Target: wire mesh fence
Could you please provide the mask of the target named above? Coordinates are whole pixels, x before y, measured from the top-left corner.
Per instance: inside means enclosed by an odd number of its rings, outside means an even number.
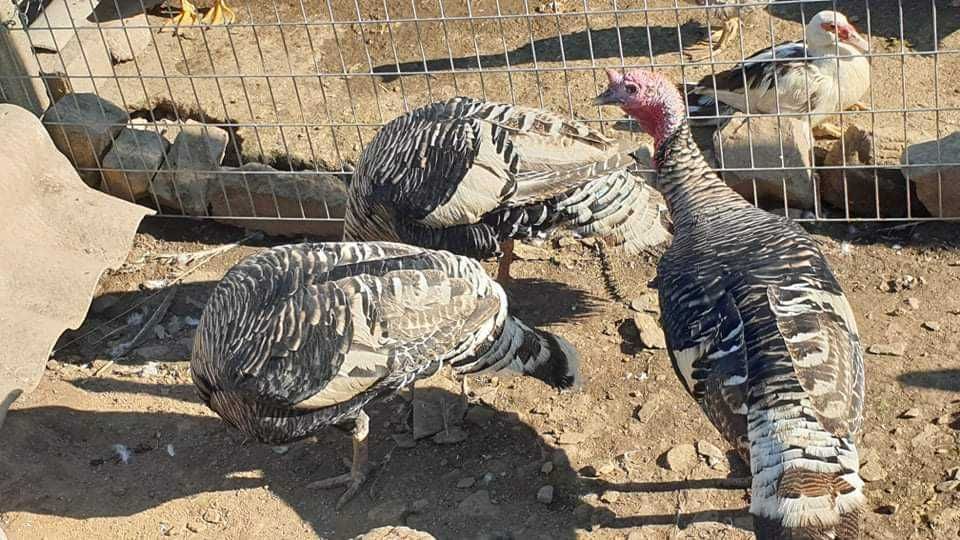
[[[602,68],[653,67],[681,83],[698,83],[732,104],[741,91],[748,115],[723,105],[703,112],[696,133],[704,151],[734,187],[757,205],[802,219],[833,220],[939,219],[960,217],[960,18],[960,8],[945,1],[860,0],[742,1],[726,12],[693,1],[627,0],[404,0],[243,0],[199,6],[212,9],[206,23],[188,12],[150,0],[25,0],[8,16],[7,48],[21,50],[22,64],[0,71],[0,100],[9,101],[43,83],[37,110],[56,100],[44,119],[54,138],[90,184],[168,215],[322,222],[335,226],[345,209],[344,187],[362,149],[383,123],[418,106],[460,95],[549,109],[599,126],[609,135],[642,144],[650,141],[622,114],[590,104],[607,82]],[[823,10],[842,12],[867,42],[862,49],[845,49],[840,29],[829,46],[814,47],[804,26]],[[722,27],[730,14],[741,15],[731,40],[709,30]],[[763,51],[784,42],[807,40],[799,54]],[[755,90],[766,77],[774,105],[761,107]],[[867,69],[844,67],[854,55]],[[740,63],[758,53],[752,68],[741,69]]]

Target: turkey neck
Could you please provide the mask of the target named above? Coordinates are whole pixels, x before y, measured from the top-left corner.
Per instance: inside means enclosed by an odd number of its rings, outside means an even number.
[[[732,209],[751,207],[749,203],[724,183],[707,162],[693,139],[689,128],[685,122],[681,122],[671,133],[658,142],[654,159],[657,172],[656,188],[663,194],[668,206],[676,228],[682,229],[699,221],[706,220]]]

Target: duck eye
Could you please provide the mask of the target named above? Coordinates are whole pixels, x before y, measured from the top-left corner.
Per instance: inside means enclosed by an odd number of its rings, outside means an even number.
[[[637,93],[639,88],[635,85],[630,84],[632,85],[627,85],[626,88],[627,93],[632,95]]]

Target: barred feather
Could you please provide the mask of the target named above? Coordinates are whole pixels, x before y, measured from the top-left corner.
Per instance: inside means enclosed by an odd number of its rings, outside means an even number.
[[[461,97],[419,108],[386,124],[365,149],[351,184],[344,236],[346,240],[376,240],[399,241],[483,259],[500,254],[500,243],[509,239],[542,238],[561,227],[582,235],[605,237],[610,245],[632,254],[670,239],[660,219],[662,201],[632,170],[633,159],[612,141],[585,124],[565,119],[545,111]]]
[[[681,380],[725,438],[749,460],[753,477],[751,511],[757,518],[757,538],[855,538],[859,533],[859,514],[865,503],[855,438],[862,425],[864,378],[862,352],[853,313],[838,283],[813,239],[794,223],[755,208],[731,191],[709,167],[693,140],[688,127],[683,124],[660,145],[656,157],[659,175],[657,183],[670,208],[676,238],[658,265],[662,319],[672,361]]]
[[[229,271],[211,295],[198,326],[191,362],[192,375],[203,400],[227,421],[250,436],[272,444],[281,444],[310,436],[323,427],[354,419],[369,401],[388,396],[417,379],[433,374],[444,364],[453,364],[457,373],[510,372],[532,376],[561,389],[577,382],[578,358],[573,348],[559,337],[530,328],[507,314],[507,297],[476,261],[451,254],[391,242],[288,245],[247,258]]]

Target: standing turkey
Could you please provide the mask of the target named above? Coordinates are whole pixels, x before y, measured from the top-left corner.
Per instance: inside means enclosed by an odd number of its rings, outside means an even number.
[[[330,425],[353,429],[354,452],[351,473],[313,483],[312,487],[349,486],[337,504],[338,509],[358,491],[368,472],[367,446],[368,418],[363,409],[371,401],[390,396],[449,363],[457,374],[489,372],[530,375],[556,388],[569,388],[578,382],[578,357],[571,345],[559,337],[532,329],[508,314],[505,291],[472,259],[390,242],[288,245],[252,256],[231,269],[215,288],[199,321],[191,362],[191,374],[205,404],[246,435],[275,446],[303,439]]]
[[[742,20],[757,11],[768,8],[769,0],[687,0],[690,4],[707,7],[706,12],[710,24],[709,37],[684,49],[684,55],[693,61],[700,61],[720,53],[736,41],[741,31]]]
[[[723,117],[738,111],[757,113],[811,113],[810,121],[817,135],[837,138],[843,135],[838,127],[826,121],[830,114],[846,110],[867,110],[861,101],[870,89],[871,74],[869,61],[865,55],[870,45],[840,12],[827,10],[816,14],[805,27],[805,41],[787,42],[758,52],[731,69],[705,77],[698,84],[687,87],[687,99],[691,124],[716,124]]]
[[[657,266],[663,324],[672,363],[681,381],[725,438],[749,460],[753,477],[751,507],[758,538],[856,539],[865,502],[855,439],[863,420],[864,366],[854,315],[836,279],[813,239],[795,223],[753,207],[724,184],[702,156],[685,121],[683,99],[672,83],[663,76],[640,70],[623,75],[608,69],[609,87],[595,102],[619,106],[655,138],[656,187],[665,197],[674,225],[674,240]]]
[[[634,160],[611,140],[589,126],[540,110],[460,97],[419,108],[386,124],[363,151],[350,187],[344,239],[395,241],[436,249],[442,249],[479,259],[502,255],[497,280],[508,282],[513,239],[542,238],[559,226],[584,236],[600,236],[613,246],[632,254],[670,239],[660,219],[660,198],[633,172]]]

